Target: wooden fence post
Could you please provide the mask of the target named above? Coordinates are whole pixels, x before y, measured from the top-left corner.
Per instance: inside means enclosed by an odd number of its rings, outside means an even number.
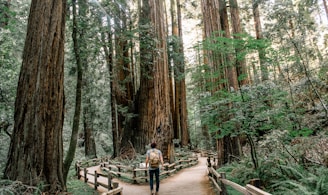
[[[108,190],[109,192],[112,188],[111,183],[112,178],[110,173],[108,173]]]
[[[87,168],[84,168],[84,173],[85,183],[89,182],[88,181],[87,175],[88,171]]]
[[[216,174],[212,174],[212,176],[214,179],[217,184],[219,182],[219,178],[217,178]]]
[[[81,178],[80,171],[81,170],[80,166],[76,163],[76,173],[79,180]]]
[[[209,155],[207,159],[208,171],[208,176],[212,177],[213,173],[212,175],[211,163],[210,161],[210,157]]]
[[[95,169],[94,182],[94,187],[96,191],[97,189],[97,185],[98,187],[97,180],[98,175],[96,170]]]
[[[258,178],[253,178],[255,179],[251,179],[249,183],[250,184],[260,189],[261,189],[261,180]]]
[[[118,177],[121,177],[120,173],[121,171],[121,167],[118,167]]]
[[[76,176],[79,177],[78,167],[77,163],[79,162],[76,162],[75,165]]]
[[[224,183],[222,181],[221,183],[222,195],[227,195],[227,191]],[[226,174],[223,172],[220,173],[221,179],[226,179]]]
[[[213,165],[214,169],[217,169],[217,166],[216,159],[217,158],[213,157]]]
[[[179,160],[181,160],[179,157],[178,164],[179,162],[178,166],[178,170],[182,169],[181,163],[183,163]]]
[[[207,159],[208,165],[208,167],[211,167],[211,162],[210,157],[209,155]]]
[[[134,184],[137,184],[137,179],[136,181],[137,175],[136,171],[137,173],[136,168],[137,167],[133,167],[133,178],[134,182],[133,180]]]

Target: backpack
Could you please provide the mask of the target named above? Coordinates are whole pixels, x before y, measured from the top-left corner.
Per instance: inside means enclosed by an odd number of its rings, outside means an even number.
[[[159,166],[160,159],[159,155],[159,151],[158,153],[155,149],[153,149],[150,151],[149,158],[149,163],[151,168],[158,168]]]

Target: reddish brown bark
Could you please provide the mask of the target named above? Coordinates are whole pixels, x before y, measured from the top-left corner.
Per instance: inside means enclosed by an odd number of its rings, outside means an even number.
[[[204,29],[204,39],[211,40],[211,43],[215,44],[215,40],[212,41],[212,38],[218,36],[222,36],[221,29],[221,24],[219,12],[219,4],[218,0],[202,0],[202,9]],[[206,83],[211,83],[211,85],[205,85],[204,90],[208,92],[213,93],[218,90],[223,89],[226,83],[218,82],[224,78],[224,69],[221,64],[222,62],[222,54],[217,51],[204,48],[204,64],[208,65],[208,70],[212,75],[216,75],[218,76],[213,76],[209,79],[206,79]],[[210,140],[211,138],[207,126],[203,125],[202,128],[202,134],[205,140]],[[207,150],[211,148],[211,146],[207,146]]]
[[[227,53],[229,54],[226,54],[224,62],[225,62],[224,65],[226,69],[226,73],[225,78],[228,79],[228,87],[227,85],[229,92],[232,88],[235,90],[239,89],[238,88],[237,76],[236,72],[236,68],[234,64],[231,64],[231,62],[233,62],[231,54]],[[219,9],[222,32],[223,30],[224,32],[223,36],[227,38],[231,38],[231,36],[228,18],[227,8],[225,0],[219,0]]]
[[[63,174],[63,143],[62,136],[64,113],[64,88],[63,84],[64,74],[64,40],[66,0],[42,1],[32,0],[28,24],[27,35],[24,48],[23,59],[17,90],[17,96],[15,104],[15,122],[14,126],[13,137],[8,155],[8,159],[4,173],[5,177],[12,180],[19,180],[26,184],[36,186],[41,184],[45,187],[43,190],[50,193],[55,193],[66,190]]]
[[[96,150],[95,135],[95,131],[93,125],[93,119],[94,113],[92,107],[92,105],[90,99],[86,99],[84,108],[83,109],[83,121],[84,135],[85,143],[84,142],[85,149],[85,156],[90,159],[98,157],[97,156]]]
[[[236,55],[235,59],[237,75],[239,82],[240,85],[244,85],[248,83],[248,76],[245,58],[237,55],[241,55],[239,54],[244,53],[243,50],[242,46],[236,44],[235,51]],[[240,22],[239,11],[238,4],[237,0],[229,0],[230,4],[231,21],[232,25],[233,36],[235,40],[239,40],[242,38],[241,37],[237,35],[242,33],[242,30]]]
[[[169,88],[170,88],[166,38],[167,33],[166,31],[164,9],[164,2],[161,0],[147,1],[149,0],[143,0],[143,5],[141,15],[140,27],[141,29],[140,42],[141,57],[140,61],[141,65],[141,79],[140,83],[138,107],[139,120],[138,131],[134,141],[137,147],[141,151],[145,151],[145,145],[146,145],[153,141],[157,142],[159,149],[161,149],[164,157],[169,161],[173,159],[173,146],[172,148],[173,129],[172,116],[170,108],[171,104],[169,94]]]
[[[208,82],[211,82],[213,87],[206,89],[213,94],[220,90],[225,89],[229,91],[233,90],[238,90],[239,87],[238,84],[236,68],[235,64],[233,63],[234,57],[229,53],[219,53],[219,51],[211,49],[204,51],[205,55],[205,61],[208,65],[213,76],[217,74]],[[222,36],[229,39],[231,38],[231,36],[228,18],[227,8],[225,0],[202,0],[202,7],[204,27],[204,37],[209,39],[211,41],[211,44],[217,44],[216,39],[210,39],[212,37],[217,37]],[[238,139],[231,138],[228,136],[226,136],[221,139],[217,140],[217,145],[219,164],[223,164],[229,161],[228,156],[236,154],[237,157],[240,153],[236,151],[239,149],[238,143]],[[240,26],[238,26],[238,21],[235,21],[235,30],[237,31]],[[220,116],[220,120],[229,120],[224,116]],[[233,17],[236,17],[237,10],[233,10]],[[225,83],[220,83],[224,79],[228,81]],[[227,104],[227,109],[229,109],[232,105]],[[224,45],[221,45],[221,47],[228,47],[228,44]],[[220,135],[220,131],[216,132]],[[207,129],[205,125],[204,130]],[[215,124],[219,126],[221,124]],[[223,34],[220,32],[223,31]]]
[[[253,0],[253,12],[255,29],[256,35],[256,39],[259,40],[263,39],[261,23],[260,17],[259,6],[259,1],[255,0]],[[262,77],[262,81],[268,80],[268,69],[265,62],[265,54],[266,56],[264,49],[259,48],[258,50],[260,63],[260,68]],[[253,68],[255,78],[255,82],[256,82],[260,79],[256,78],[258,77],[256,68],[257,67]]]
[[[174,137],[180,140],[182,146],[187,146],[189,142],[189,135],[187,121],[187,107],[185,83],[185,73],[183,44],[182,33],[181,10],[180,5],[180,1],[171,0],[171,11],[172,29],[172,33],[173,41],[172,39],[173,51],[172,58],[173,60],[174,78],[173,77],[174,83],[174,96],[173,100],[174,102],[172,111],[173,115],[174,133]]]
[[[179,37],[180,41],[179,42],[179,53],[181,56],[181,64],[179,67],[179,71],[182,76],[181,79],[178,80],[180,89],[180,93],[179,97],[180,101],[179,108],[181,111],[180,118],[181,118],[180,122],[181,130],[181,142],[182,146],[186,146],[191,143],[190,142],[190,137],[188,129],[188,119],[187,104],[187,100],[186,95],[187,97],[186,88],[185,74],[184,50],[183,43],[182,22],[181,9],[180,0],[177,0],[177,13],[178,19]]]

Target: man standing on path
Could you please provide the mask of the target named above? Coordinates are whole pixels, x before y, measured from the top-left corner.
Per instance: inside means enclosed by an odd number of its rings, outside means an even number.
[[[153,194],[153,177],[155,173],[156,183],[156,193],[154,194],[158,195],[159,187],[159,182],[160,184],[159,178],[160,166],[160,162],[162,165],[164,164],[163,159],[162,153],[160,150],[156,149],[156,143],[152,143],[151,145],[151,149],[148,150],[146,154],[146,161],[145,163],[147,168],[149,162],[149,170],[150,182],[149,180],[150,186],[151,194]]]

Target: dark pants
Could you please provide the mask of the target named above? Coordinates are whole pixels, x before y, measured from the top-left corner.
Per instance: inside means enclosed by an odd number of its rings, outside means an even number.
[[[149,170],[150,180],[150,189],[152,192],[153,188],[153,177],[155,173],[156,185],[156,192],[160,191],[159,190],[159,182],[160,184],[159,177],[159,168],[153,170]]]

